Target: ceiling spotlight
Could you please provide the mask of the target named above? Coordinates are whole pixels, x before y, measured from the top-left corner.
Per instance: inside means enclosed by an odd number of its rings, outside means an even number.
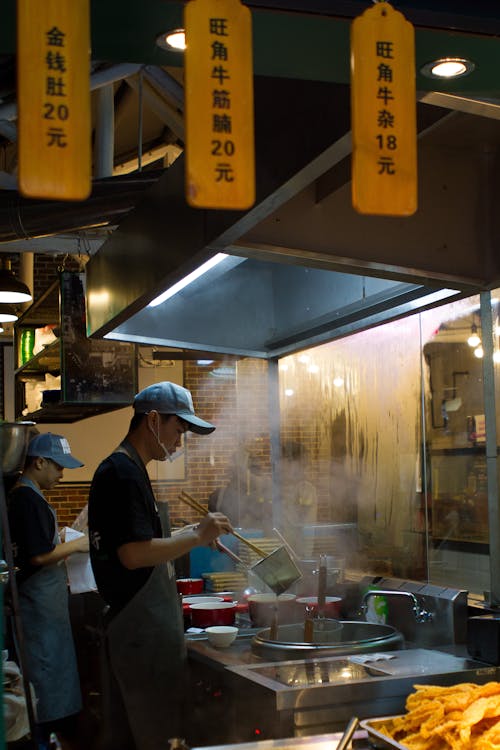
[[[161,48],[167,51],[184,51],[186,48],[185,33],[184,29],[176,29],[160,34],[156,39],[156,44]]]
[[[471,334],[468,339],[467,342],[469,346],[474,348],[478,346],[481,342],[481,340],[478,334],[477,329],[478,331],[476,324],[472,324],[471,329]]]
[[[32,296],[27,285],[22,282],[15,277],[11,269],[11,259],[0,261],[0,303],[19,303],[31,301]]]
[[[420,70],[422,74],[430,78],[450,79],[464,76],[469,74],[476,68],[473,62],[464,58],[452,57],[445,57],[433,61],[424,65]]]
[[[478,346],[478,347],[474,349],[474,356],[477,358],[483,358],[484,354],[484,350],[483,350],[482,346]]]

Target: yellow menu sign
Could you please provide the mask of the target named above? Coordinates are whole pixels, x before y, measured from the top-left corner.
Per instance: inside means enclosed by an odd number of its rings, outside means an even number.
[[[412,25],[386,2],[379,2],[353,21],[351,28],[351,106],[353,149],[352,176],[352,198],[354,209],[363,214],[404,216],[413,214],[417,208],[417,153],[414,30]]]
[[[186,157],[186,200],[191,206],[199,208],[246,209],[253,205],[255,198],[255,170],[252,41],[251,12],[238,0],[189,0],[185,7],[184,20],[186,39],[185,63]]]
[[[17,0],[18,139],[19,143],[19,188],[23,196],[52,199],[83,200],[88,197],[91,189],[90,54],[90,17],[89,0]]]

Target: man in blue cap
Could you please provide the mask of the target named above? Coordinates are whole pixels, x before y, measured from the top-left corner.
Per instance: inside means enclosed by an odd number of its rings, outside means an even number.
[[[183,691],[186,675],[186,653],[182,612],[177,591],[173,561],[198,546],[209,545],[219,536],[233,530],[229,521],[222,513],[208,513],[196,528],[190,527],[171,537],[168,516],[161,520],[146,466],[152,460],[165,461],[180,447],[182,435],[188,431],[205,436],[214,431],[215,426],[196,416],[190,392],[178,384],[165,381],[148,386],[135,396],[134,412],[127,435],[118,448],[100,464],[93,478],[89,498],[89,526],[92,565],[99,592],[108,606],[104,656],[107,680],[103,687],[105,736],[102,744],[108,750],[157,750],[174,737],[179,736]]]
[[[18,585],[21,620],[26,650],[28,677],[35,689],[39,749],[48,748],[50,735],[54,732],[59,736],[65,748],[78,747],[78,734],[77,719],[82,706],[78,671],[69,614],[66,567],[61,563],[71,554],[88,551],[88,537],[84,536],[69,542],[60,541],[56,513],[44,497],[43,491],[51,489],[62,479],[64,469],[82,467],[83,463],[72,456],[68,441],[63,436],[51,433],[37,434],[29,443],[23,473],[9,495],[9,521],[15,564],[19,569],[16,579]]]

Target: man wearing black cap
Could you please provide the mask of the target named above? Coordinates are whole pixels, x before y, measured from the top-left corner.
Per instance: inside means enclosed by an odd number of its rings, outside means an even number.
[[[91,560],[98,589],[108,606],[104,659],[108,680],[105,686],[103,747],[110,750],[157,750],[179,734],[186,659],[182,613],[177,593],[173,561],[196,547],[210,544],[220,535],[231,531],[230,521],[221,513],[207,514],[195,529],[189,528],[172,537],[167,517],[163,529],[146,466],[152,460],[166,461],[180,445],[182,435],[188,431],[203,435],[210,434],[216,427],[195,415],[190,392],[176,383],[162,382],[146,387],[134,399],[134,412],[126,438],[114,452],[100,464],[94,476],[89,497],[89,528],[91,544]]]
[[[58,530],[56,513],[46,500],[42,491],[51,489],[61,480],[64,469],[82,467],[83,463],[71,455],[69,443],[63,436],[50,433],[38,434],[30,441],[23,473],[9,495],[9,523],[15,563],[19,569],[16,579],[18,585],[21,620],[26,650],[28,678],[36,690],[39,750],[49,747],[50,733],[56,732],[65,747],[77,747],[77,716],[81,709],[81,693],[68,605],[68,586],[65,566],[61,564],[68,556],[78,552],[87,552],[89,547],[87,536],[67,542],[61,542]]]

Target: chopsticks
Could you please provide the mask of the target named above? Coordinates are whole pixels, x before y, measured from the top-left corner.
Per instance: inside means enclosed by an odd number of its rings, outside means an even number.
[[[202,515],[207,515],[208,511],[203,505],[184,491],[182,491],[178,498]],[[256,553],[259,557],[263,558],[266,557],[266,553],[256,545],[233,529],[231,532],[238,540],[245,544]]]

